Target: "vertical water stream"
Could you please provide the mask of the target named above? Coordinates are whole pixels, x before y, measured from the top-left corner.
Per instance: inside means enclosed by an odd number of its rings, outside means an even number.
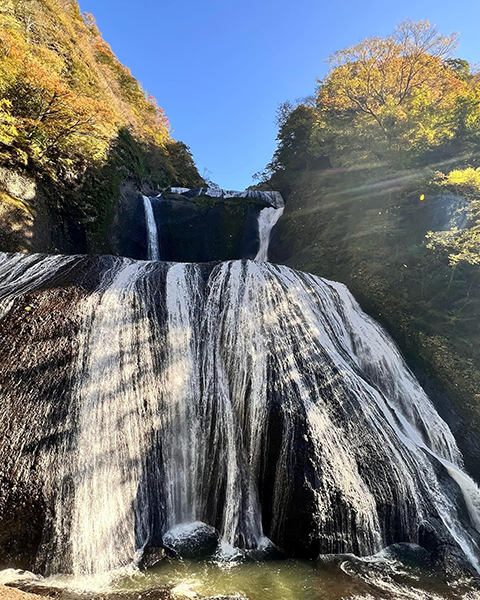
[[[259,242],[259,249],[255,258],[256,261],[268,261],[268,253],[271,235],[273,228],[281,217],[284,211],[284,207],[275,208],[273,207],[266,207],[260,211],[258,218]]]
[[[143,200],[148,240],[148,260],[160,260],[159,240],[157,227],[153,210],[151,199],[147,196],[143,196]]]

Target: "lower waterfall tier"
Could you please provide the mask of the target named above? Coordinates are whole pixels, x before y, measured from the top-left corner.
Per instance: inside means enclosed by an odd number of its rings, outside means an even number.
[[[373,554],[396,542],[420,543],[448,568],[479,571],[480,490],[465,472],[455,440],[385,332],[363,312],[343,285],[272,264],[247,261],[201,264],[145,262],[105,256],[0,255],[0,459],[0,566],[28,568],[47,573],[91,574],[119,568],[137,559],[148,548],[161,548],[171,532],[202,528],[224,549],[251,551],[274,547],[288,555],[303,558],[334,553]]]

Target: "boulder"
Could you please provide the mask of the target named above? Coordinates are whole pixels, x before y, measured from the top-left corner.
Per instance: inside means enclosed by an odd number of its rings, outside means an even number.
[[[213,527],[198,521],[198,522],[178,524],[164,534],[163,539],[164,547],[175,556],[187,559],[198,559],[207,558],[213,556],[217,548],[220,536],[219,532]]]
[[[431,554],[434,566],[444,573],[447,580],[456,580],[463,577],[471,577],[478,578],[478,574],[472,565],[467,559],[465,554],[458,544],[453,538],[441,521],[433,518],[428,518],[421,523],[419,529],[419,544]]]

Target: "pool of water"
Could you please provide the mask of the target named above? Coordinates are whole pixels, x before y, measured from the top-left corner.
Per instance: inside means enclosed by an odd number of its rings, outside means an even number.
[[[471,581],[458,582],[454,585],[448,585],[427,571],[395,561],[362,562],[354,558],[338,561],[274,561],[262,563],[231,564],[211,563],[165,563],[144,574],[136,574],[120,584],[124,589],[147,590],[162,584],[172,585],[172,591],[180,596],[193,597],[224,595],[236,595],[253,600],[326,600],[407,598],[427,600],[463,598],[480,599],[480,591],[475,589]]]
[[[90,598],[104,598],[110,595],[116,598],[167,598],[190,599],[234,597],[251,600],[464,600],[480,600],[480,588],[478,583],[469,578],[446,583],[443,576],[423,563],[423,555],[413,552],[410,557],[400,558],[389,552],[384,552],[376,556],[362,559],[352,556],[328,557],[313,561],[286,560],[262,562],[202,562],[165,560],[150,570],[143,572],[133,568],[112,574],[82,579],[62,575],[33,582],[34,591],[47,594],[56,588],[55,597],[66,600],[80,595]],[[22,582],[23,589],[30,584]]]

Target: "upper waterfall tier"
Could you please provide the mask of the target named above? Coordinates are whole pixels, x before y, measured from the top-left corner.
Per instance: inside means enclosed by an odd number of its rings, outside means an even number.
[[[326,553],[371,554],[394,542],[421,543],[440,560],[479,566],[480,491],[466,473],[453,436],[383,330],[363,312],[343,285],[267,263],[239,261],[200,265],[137,261],[110,257],[0,255],[0,390],[0,513],[0,533],[12,564],[51,572],[94,573],[127,565],[143,547],[162,545],[165,532],[185,523],[204,522],[220,531],[223,547],[264,548],[269,539],[291,556],[313,557]]]
[[[259,245],[259,249],[255,257],[255,260],[260,261],[268,261],[269,257],[269,248],[273,229],[278,221],[281,217],[284,211],[284,207],[275,208],[273,207],[263,208],[258,217]]]
[[[218,260],[247,259],[267,260],[272,229],[283,212],[284,203],[281,195],[277,192],[258,191],[232,192],[212,188],[186,189],[173,187],[171,192],[143,198],[145,250],[143,258],[180,262],[206,262]],[[152,253],[152,249],[156,250],[156,257]]]

